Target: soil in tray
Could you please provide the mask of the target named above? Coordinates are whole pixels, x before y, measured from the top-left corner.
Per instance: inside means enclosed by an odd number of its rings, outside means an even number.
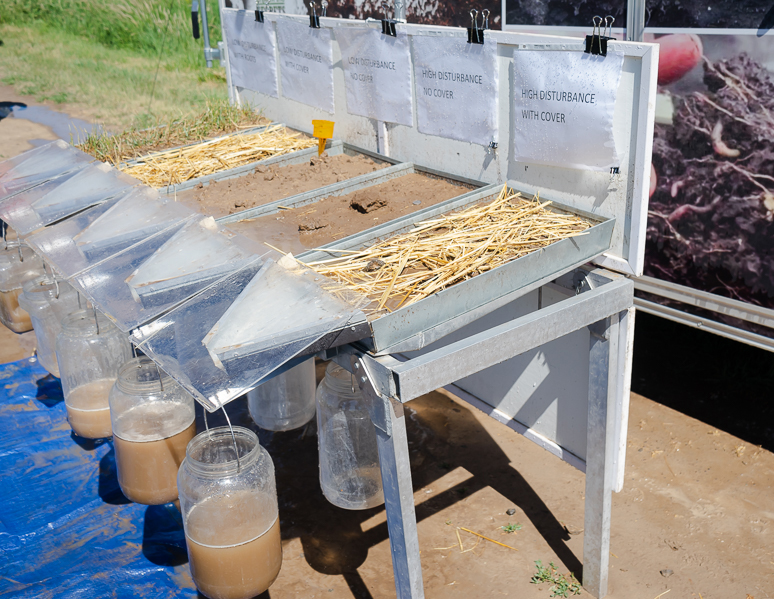
[[[285,252],[296,254],[315,248],[455,197],[469,191],[472,187],[445,179],[413,173],[341,196],[329,197],[314,203],[249,220],[227,224],[229,228],[252,239],[270,244]]]
[[[359,154],[353,156],[342,154],[331,156],[324,153],[319,157],[315,157],[305,163],[281,167],[277,166],[259,166],[251,173],[241,177],[222,181],[212,181],[206,186],[199,184],[195,188],[178,193],[176,197],[178,201],[200,212],[217,218],[332,184],[388,167],[389,163],[375,161],[365,155]]]

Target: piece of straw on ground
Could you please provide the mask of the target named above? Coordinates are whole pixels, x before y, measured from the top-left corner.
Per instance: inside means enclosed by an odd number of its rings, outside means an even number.
[[[307,263],[311,269],[372,300],[365,312],[374,315],[409,305],[450,286],[493,269],[563,239],[583,234],[593,224],[578,215],[547,209],[551,202],[528,198],[510,189],[505,185],[495,200],[483,205],[475,205],[462,210],[421,222],[408,232],[395,235],[357,252],[342,251],[343,256]],[[335,254],[338,250],[324,250]]]
[[[280,124],[255,133],[233,135],[179,148],[152,153],[138,159],[137,163],[129,164],[118,164],[121,170],[150,186],[160,188],[251,163],[274,156],[286,154],[294,151],[313,147],[318,142],[300,133],[293,132]]]

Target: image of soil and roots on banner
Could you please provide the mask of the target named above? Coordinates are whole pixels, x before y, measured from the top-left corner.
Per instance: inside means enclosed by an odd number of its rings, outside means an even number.
[[[683,33],[650,38],[660,44],[659,93],[653,150],[645,274],[660,279],[774,310],[774,33],[760,37],[753,35],[696,35]]]

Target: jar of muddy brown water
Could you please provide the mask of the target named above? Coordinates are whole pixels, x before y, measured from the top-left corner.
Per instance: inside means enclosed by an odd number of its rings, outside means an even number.
[[[193,397],[146,356],[141,356],[130,360],[122,366],[109,396],[110,415],[112,426],[118,481],[124,495],[133,502],[148,505],[161,505],[178,499],[177,478],[179,467],[185,457],[186,447],[195,434],[195,413]]]
[[[0,248],[0,322],[15,333],[22,333],[32,330],[33,326],[28,312],[19,305],[19,298],[23,291],[23,286],[26,282],[44,274],[42,261],[34,252],[21,241],[15,240],[1,243]]]
[[[131,347],[127,336],[117,328],[102,314],[93,310],[78,310],[65,317],[56,342],[56,350],[68,419],[73,430],[77,435],[87,438],[99,438],[110,437],[112,433],[109,404],[109,395],[122,366],[132,358]]]
[[[192,576],[199,591],[210,599],[249,599],[266,591],[278,576],[282,562],[282,556],[274,466],[268,452],[260,445],[254,432],[241,427],[234,427],[233,432],[226,426],[199,433],[188,445],[185,458],[178,474],[178,490]]]

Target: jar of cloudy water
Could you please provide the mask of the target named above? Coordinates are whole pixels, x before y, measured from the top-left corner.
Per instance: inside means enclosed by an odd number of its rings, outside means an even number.
[[[196,434],[194,398],[146,356],[141,356],[130,360],[122,366],[109,396],[109,402],[118,479],[122,491],[132,502],[149,505],[159,505],[173,501],[178,498],[177,479],[179,467],[185,457],[187,445]]]
[[[189,444],[178,475],[178,490],[183,519],[191,573],[198,590],[209,599],[248,599],[265,592],[278,576],[282,562],[282,556],[274,466],[269,454],[259,443],[255,433],[242,427],[230,427],[218,427],[200,433]]]
[[[77,435],[87,438],[104,438],[112,435],[109,405],[109,395],[121,367],[132,358],[131,347],[127,336],[117,328],[102,314],[93,310],[78,310],[65,317],[62,323],[62,330],[56,341],[56,352],[61,374],[61,379],[68,419],[73,430]]]

